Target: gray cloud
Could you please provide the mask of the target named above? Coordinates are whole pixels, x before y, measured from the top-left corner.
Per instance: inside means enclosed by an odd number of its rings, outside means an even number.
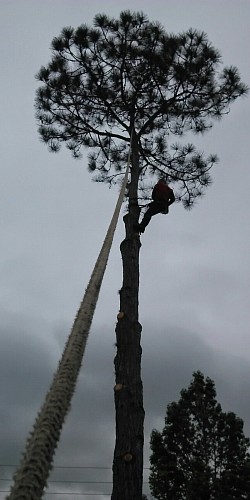
[[[50,42],[65,25],[77,26],[83,22],[91,23],[95,14],[103,10],[103,3],[97,0],[82,3],[59,0],[41,2],[12,0],[0,4],[0,42],[3,49],[1,80],[1,155],[0,222],[1,241],[0,260],[1,285],[0,332],[1,345],[0,354],[0,464],[17,463],[37,412],[47,391],[107,228],[117,196],[117,189],[108,190],[106,186],[93,183],[86,169],[86,158],[75,162],[64,149],[57,155],[51,155],[39,141],[34,116],[35,72],[50,59]],[[205,196],[191,212],[185,212],[180,205],[173,205],[169,216],[156,216],[141,239],[140,319],[143,326],[143,356],[142,361],[146,417],[145,422],[145,466],[148,466],[150,431],[155,427],[162,430],[167,403],[179,398],[181,388],[188,385],[193,371],[199,369],[215,381],[218,398],[225,410],[231,410],[244,419],[246,435],[250,435],[249,405],[249,286],[250,274],[249,193],[250,171],[248,167],[249,117],[249,98],[235,103],[229,115],[216,124],[210,134],[189,138],[205,153],[218,153],[221,163],[213,169],[214,182]],[[114,446],[114,405],[113,400],[115,340],[114,329],[119,303],[118,289],[121,285],[121,261],[119,246],[124,234],[123,223],[120,219],[114,242],[72,408],[65,425],[55,459],[55,466],[111,466]],[[193,27],[206,31],[211,42],[221,51],[225,63],[239,66],[244,81],[249,84],[249,4],[242,2],[239,8],[234,1],[228,0],[227,6],[204,2],[179,0],[165,4],[160,0],[153,2],[124,0],[122,7],[146,11],[151,19],[160,19],[168,31],[177,32]],[[55,469],[52,479],[110,481],[110,469]],[[105,11],[115,17],[122,10],[118,1],[105,3]],[[85,485],[85,491],[109,491],[110,485]],[[64,483],[63,491],[73,491],[77,485]],[[59,484],[52,484],[53,492],[59,489]],[[11,471],[1,468],[1,472],[9,475]],[[10,484],[1,483],[3,490]]]
[[[246,436],[250,433],[249,404],[244,394],[249,393],[250,364],[246,359],[216,351],[203,341],[199,335],[170,324],[165,327],[157,323],[144,325],[142,342],[143,348],[143,364],[144,397],[146,414],[145,425],[145,466],[148,467],[149,445],[150,434],[153,428],[163,429],[167,403],[179,399],[179,391],[188,384],[194,371],[198,369],[215,381],[219,400],[225,411],[233,411],[244,419]],[[93,328],[91,334],[71,411],[64,426],[60,443],[55,458],[55,466],[74,466],[111,467],[112,463],[115,431],[114,420],[113,387],[114,383],[113,358],[115,354],[114,343],[114,334],[106,325],[102,329]],[[46,391],[57,365],[57,358],[66,337],[66,332],[61,330],[59,342],[59,328],[53,334],[49,343],[46,337],[39,340],[33,336],[30,327],[24,332],[22,328],[10,334],[7,325],[5,329],[4,350],[8,363],[13,362],[13,370],[8,368],[8,380],[3,380],[7,369],[5,359],[1,359],[1,369],[0,378],[2,382],[1,393],[5,395],[1,409],[1,422],[5,423],[6,432],[1,438],[1,463],[11,462],[16,463],[34,419],[35,415],[43,400]],[[64,470],[55,468],[51,480],[78,480],[84,475],[85,480],[110,480],[110,470]]]

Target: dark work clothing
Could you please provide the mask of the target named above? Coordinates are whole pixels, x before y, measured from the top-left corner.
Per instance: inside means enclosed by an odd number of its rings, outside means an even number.
[[[172,189],[166,184],[160,181],[154,187],[152,193],[152,199],[155,201],[165,201],[168,205],[174,202],[175,200],[174,194]]]
[[[154,187],[152,192],[152,196],[153,202],[148,205],[148,208],[139,226],[139,231],[144,233],[145,228],[150,223],[151,217],[159,213],[168,214],[168,207],[175,201],[175,197],[173,191],[165,182],[159,181]]]

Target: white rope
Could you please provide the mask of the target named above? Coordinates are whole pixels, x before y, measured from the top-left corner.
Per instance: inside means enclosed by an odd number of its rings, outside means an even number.
[[[125,192],[128,179],[130,160],[132,138],[131,138],[126,171],[112,219],[84,296],[62,355],[57,371],[54,376],[51,386],[47,394],[43,405],[37,416],[33,429],[27,441],[22,461],[14,476],[14,483],[9,494],[5,499],[14,500],[26,499],[31,500],[40,500],[43,494],[52,465],[54,453],[60,438],[61,430],[66,416],[69,410],[72,397],[74,393],[87,341],[108,259]]]

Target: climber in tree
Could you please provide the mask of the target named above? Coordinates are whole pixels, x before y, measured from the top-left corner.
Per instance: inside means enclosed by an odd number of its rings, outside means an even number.
[[[173,190],[168,186],[165,178],[161,178],[158,182],[154,187],[152,193],[152,197],[153,201],[148,205],[148,208],[140,224],[135,224],[134,228],[136,232],[140,233],[144,233],[146,226],[150,223],[151,217],[159,213],[167,214],[169,210],[168,209],[171,204],[175,202],[175,196]]]

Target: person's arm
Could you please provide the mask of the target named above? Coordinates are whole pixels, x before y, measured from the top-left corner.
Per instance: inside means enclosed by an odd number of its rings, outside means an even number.
[[[152,191],[152,192],[151,196],[154,201],[155,201],[157,197],[157,193],[158,189],[157,190],[157,185],[155,185]]]

